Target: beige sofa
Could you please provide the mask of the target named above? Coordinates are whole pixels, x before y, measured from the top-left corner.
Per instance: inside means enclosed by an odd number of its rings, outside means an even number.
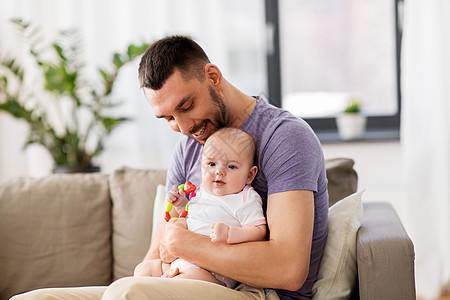
[[[7,299],[14,295],[40,288],[90,286],[106,286],[116,279],[131,275],[135,266],[144,256],[150,243],[152,228],[154,200],[158,190],[161,195],[165,178],[165,170],[145,170],[122,168],[110,174],[100,174],[49,175],[43,178],[17,178],[0,182],[0,300]],[[357,283],[352,299],[415,299],[414,270],[414,252],[412,243],[392,207],[386,203],[364,203],[364,215],[356,239],[356,262],[355,279]],[[330,204],[356,191],[357,176],[353,168],[353,161],[348,159],[327,160],[327,175],[329,182]]]

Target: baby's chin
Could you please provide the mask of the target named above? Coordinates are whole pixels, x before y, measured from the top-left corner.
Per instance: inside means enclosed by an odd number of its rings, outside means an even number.
[[[232,190],[226,189],[219,187],[212,187],[212,189],[206,188],[205,186],[205,189],[208,193],[213,195],[216,196],[223,196],[227,195],[236,194],[242,191],[242,189],[236,190]]]

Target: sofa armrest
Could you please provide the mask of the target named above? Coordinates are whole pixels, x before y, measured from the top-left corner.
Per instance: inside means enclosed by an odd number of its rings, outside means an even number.
[[[364,203],[364,216],[359,230],[357,236],[357,262],[360,298],[365,300],[370,299],[416,299],[415,291],[414,262],[415,257],[413,244],[406,232],[398,216],[391,205],[387,203]]]

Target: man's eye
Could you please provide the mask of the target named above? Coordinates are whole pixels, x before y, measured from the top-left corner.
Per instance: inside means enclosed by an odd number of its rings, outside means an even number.
[[[193,107],[193,101],[191,102],[190,103],[188,107],[182,107],[181,110],[182,112],[186,112],[192,109]]]

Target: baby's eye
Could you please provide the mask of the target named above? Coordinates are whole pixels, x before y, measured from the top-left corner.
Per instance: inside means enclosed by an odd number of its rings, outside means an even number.
[[[208,162],[207,165],[213,167],[215,166],[215,163],[213,162]]]
[[[229,165],[228,168],[231,169],[237,169],[237,166],[233,165]]]

